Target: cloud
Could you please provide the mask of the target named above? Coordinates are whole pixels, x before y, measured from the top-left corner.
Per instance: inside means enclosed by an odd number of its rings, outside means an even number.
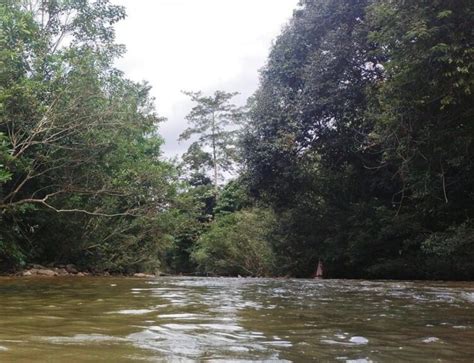
[[[272,41],[280,32],[282,27],[288,20],[297,4],[296,0],[114,0],[115,4],[124,5],[127,9],[127,18],[116,26],[117,42],[127,45],[127,54],[117,62],[117,66],[124,71],[129,78],[138,81],[147,80],[152,86],[152,94],[156,99],[157,110],[160,115],[166,117],[167,121],[161,124],[160,131],[166,142],[164,147],[165,155],[170,156],[181,154],[187,147],[187,143],[178,143],[177,138],[186,127],[185,117],[192,105],[181,90],[202,91],[209,94],[218,89],[241,92],[241,96],[236,101],[241,104],[255,91],[258,85],[258,70],[264,66]]]

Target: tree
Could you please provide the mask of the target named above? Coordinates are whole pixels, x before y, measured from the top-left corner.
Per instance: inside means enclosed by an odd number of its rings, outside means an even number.
[[[235,128],[241,121],[243,117],[243,110],[229,102],[238,93],[230,93],[222,91],[216,91],[213,96],[203,96],[201,92],[184,92],[196,104],[186,118],[191,126],[180,135],[180,140],[187,140],[194,135],[198,135],[198,140],[192,144],[188,154],[192,152],[192,148],[196,149],[197,147],[210,149],[210,158],[212,162],[213,174],[214,193],[217,197],[220,172],[230,170],[236,158],[235,142],[237,133]],[[207,152],[201,150],[201,156]]]
[[[410,278],[428,277],[473,278],[474,269],[468,258],[460,258],[464,252],[472,257],[473,187],[473,86],[472,35],[470,24],[474,9],[472,2],[362,0],[358,1],[302,0],[291,21],[275,43],[261,77],[261,85],[254,98],[243,144],[246,175],[252,195],[273,208],[278,218],[276,233],[286,236],[276,248],[280,266],[295,275],[310,276],[319,258],[323,259],[331,276]]]
[[[384,151],[382,163],[393,167],[393,179],[398,179],[400,187],[393,199],[398,205],[397,214],[418,222],[419,227],[409,239],[413,249],[418,251],[418,263],[425,276],[432,278],[470,279],[474,278],[474,246],[472,238],[474,211],[474,107],[473,89],[474,85],[474,47],[471,22],[474,15],[474,2],[465,0],[456,2],[436,0],[416,2],[375,1],[368,11],[371,27],[370,40],[377,45],[375,53],[377,57],[383,56],[387,61],[383,62],[384,78],[373,93],[371,112],[376,123],[371,142],[381,145]]]
[[[474,169],[474,150],[472,146],[474,137],[473,108],[474,67],[472,33],[469,21],[474,14],[474,4],[470,1],[445,2],[441,1],[414,3],[376,1],[370,8],[369,16],[373,27],[369,38],[377,45],[376,54],[381,54],[391,61],[383,63],[385,81],[379,84],[372,103],[376,124],[372,142],[382,143],[385,151],[384,162],[395,164],[402,184],[397,200],[402,208],[416,208],[417,213],[424,214],[429,210],[435,224],[442,220],[448,223],[462,223],[467,216],[473,217],[472,204]]]
[[[224,214],[216,218],[209,230],[200,236],[193,250],[191,258],[197,263],[199,270],[203,273],[234,276],[238,275],[253,276],[268,276],[272,274],[275,268],[275,258],[272,248],[270,235],[275,221],[273,213],[268,209],[253,209],[241,210],[231,214]]]
[[[203,150],[196,141],[190,145],[187,152],[182,157],[182,162],[179,166],[181,183],[179,189],[179,194],[175,199],[172,211],[173,215],[170,222],[173,226],[172,238],[172,242],[166,252],[166,263],[169,270],[176,273],[190,273],[194,271],[196,266],[194,262],[190,259],[190,255],[195,244],[200,235],[207,230],[209,223],[213,216],[213,211],[216,200],[212,180],[208,177],[207,173],[212,167],[212,162],[211,155]]]
[[[268,63],[261,74],[261,85],[254,97],[243,143],[243,154],[251,191],[255,197],[270,204],[275,210],[280,221],[279,232],[288,237],[278,246],[277,252],[281,257],[280,265],[285,267],[290,273],[302,276],[310,276],[321,257],[327,267],[338,266],[339,273],[349,273],[349,269],[361,270],[360,264],[355,268],[348,257],[347,250],[350,239],[343,235],[348,228],[349,217],[368,199],[378,198],[376,203],[367,208],[385,207],[386,186],[378,182],[385,171],[372,168],[379,164],[380,154],[373,148],[368,148],[366,136],[372,129],[371,121],[366,118],[367,90],[380,79],[381,70],[376,67],[378,60],[371,55],[372,45],[368,42],[365,18],[366,1],[302,1],[292,20],[273,46]],[[331,238],[338,243],[328,243]]]
[[[160,219],[175,192],[172,184],[175,174],[171,165],[160,160],[162,139],[156,134],[156,126],[161,119],[155,114],[148,85],[130,82],[112,64],[124,49],[114,43],[114,24],[125,16],[124,8],[102,1],[11,1],[0,4],[0,212],[0,264],[7,267],[32,261],[45,262],[76,262],[102,269],[136,269],[157,263],[164,234]]]
[[[212,180],[208,176],[208,171],[213,168],[213,161],[210,153],[207,152],[202,149],[198,142],[193,142],[189,147],[187,151],[182,155],[182,166],[184,174],[187,178],[190,184],[194,186],[201,185],[212,184]]]

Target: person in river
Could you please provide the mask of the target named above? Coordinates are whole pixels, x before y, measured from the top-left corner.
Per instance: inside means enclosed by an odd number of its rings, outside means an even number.
[[[317,279],[322,278],[323,278],[323,263],[319,259],[316,271],[313,275],[313,278]]]

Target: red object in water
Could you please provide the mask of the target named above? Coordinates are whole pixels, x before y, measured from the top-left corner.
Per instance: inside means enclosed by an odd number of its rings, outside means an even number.
[[[321,261],[322,260],[319,260],[316,272],[315,273],[313,276],[313,278],[318,279],[323,277],[323,265]]]

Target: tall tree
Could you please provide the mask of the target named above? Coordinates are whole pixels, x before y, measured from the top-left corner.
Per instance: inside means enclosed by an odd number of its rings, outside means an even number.
[[[301,6],[295,13],[290,23],[277,40],[271,52],[267,66],[262,71],[261,83],[250,112],[250,122],[244,140],[245,163],[253,193],[270,203],[279,213],[282,232],[288,236],[278,248],[283,259],[279,265],[285,266],[294,274],[311,275],[320,257],[326,258],[328,268],[338,265],[339,271],[353,265],[345,251],[345,244],[355,242],[341,235],[348,230],[349,219],[368,196],[380,196],[385,192],[368,166],[378,165],[378,154],[366,147],[365,135],[371,130],[371,125],[365,117],[367,99],[366,90],[380,78],[380,69],[366,66],[378,62],[371,55],[365,27],[365,9],[367,1],[346,0],[342,1],[323,0],[319,1],[301,1]],[[329,237],[338,241],[328,248]]]
[[[410,240],[413,247],[419,249],[423,268],[429,277],[473,279],[474,275],[474,222],[474,56],[474,36],[471,23],[474,16],[474,3],[468,0],[450,1],[439,0],[412,2],[382,1],[378,0],[368,9],[371,28],[370,38],[377,46],[376,53],[383,55],[384,81],[379,84],[372,99],[372,113],[377,124],[372,140],[381,145],[384,151],[383,165],[393,165],[394,178],[399,180],[400,187],[393,199],[398,205],[398,216],[408,216],[421,225]]]
[[[237,133],[236,128],[240,123],[243,117],[243,110],[230,102],[237,93],[230,93],[218,90],[211,96],[205,96],[200,92],[184,92],[195,104],[191,111],[186,117],[191,126],[180,135],[179,140],[187,140],[194,135],[198,136],[197,141],[191,146],[193,150],[188,151],[188,154],[198,147],[210,149],[210,156],[212,163],[214,192],[217,196],[219,181],[221,171],[226,171],[231,169],[234,161],[236,160],[236,150],[235,146]]]
[[[473,204],[473,80],[472,1],[319,0],[301,0],[292,20],[275,43],[261,78],[261,86],[256,94],[244,143],[245,166],[252,193],[270,204],[277,211],[279,232],[286,236],[277,247],[283,265],[294,274],[309,275],[319,257],[325,260],[328,271],[332,276],[347,276],[472,278],[474,246],[472,237],[474,213]]]

